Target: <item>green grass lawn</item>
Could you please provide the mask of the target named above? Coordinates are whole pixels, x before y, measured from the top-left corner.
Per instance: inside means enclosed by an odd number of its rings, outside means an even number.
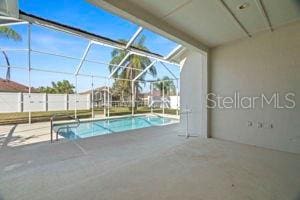
[[[68,119],[68,117],[64,115],[69,115],[74,116],[74,110],[70,111],[59,111],[37,112],[32,112],[31,115],[31,119],[32,123],[37,122],[43,122],[50,121],[51,116],[56,115],[56,120],[64,120]],[[0,125],[28,123],[28,119],[29,113],[27,112],[17,112],[15,113],[0,113]],[[110,116],[114,116],[127,115],[131,114],[131,108],[125,107],[114,107],[110,108]],[[92,110],[78,110],[77,113],[78,118],[82,119],[85,118],[90,118],[92,115]],[[138,107],[136,112],[135,113],[137,114],[150,113],[151,109],[147,107]],[[97,115],[103,115],[104,113],[103,109],[94,109],[94,114]],[[165,113],[175,115],[176,113],[176,109],[165,109]],[[163,113],[162,109],[153,109],[154,114],[155,113]]]

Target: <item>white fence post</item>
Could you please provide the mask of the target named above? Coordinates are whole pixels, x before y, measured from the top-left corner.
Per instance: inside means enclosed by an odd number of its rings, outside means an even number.
[[[65,94],[65,99],[64,97],[65,101],[64,104],[65,102],[65,109],[66,111],[69,110],[69,101],[68,94]]]
[[[18,112],[23,112],[23,93],[21,92],[19,93],[18,94]]]
[[[48,95],[46,92],[44,95],[44,111],[46,111],[47,113],[48,109]]]
[[[91,108],[91,94],[87,94],[87,102],[86,106],[88,110]]]

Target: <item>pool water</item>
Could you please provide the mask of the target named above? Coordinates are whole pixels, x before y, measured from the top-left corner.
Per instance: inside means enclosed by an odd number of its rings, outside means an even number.
[[[136,116],[134,117],[126,117],[109,119],[90,121],[86,122],[82,122],[78,125],[73,123],[65,124],[58,124],[54,125],[54,130],[60,135],[68,139],[72,139],[85,138],[95,136],[108,134],[137,129],[154,126],[160,126],[180,122],[176,119],[171,118],[156,116]]]

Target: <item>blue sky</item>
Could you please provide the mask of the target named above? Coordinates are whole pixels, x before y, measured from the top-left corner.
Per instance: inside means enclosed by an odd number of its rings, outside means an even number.
[[[138,27],[137,25],[92,5],[83,0],[49,0],[45,1],[37,0],[19,0],[20,9],[28,13],[75,27],[103,36],[116,40],[121,39],[128,39],[134,34]],[[88,41],[84,39],[64,33],[33,25],[32,28],[32,49],[42,51],[51,52],[70,56],[80,58],[83,53]],[[32,67],[47,70],[67,72],[74,72],[78,64],[77,60],[64,59],[32,52]],[[177,44],[146,29],[141,33],[147,37],[145,45],[148,49],[159,54],[164,55],[168,54]],[[32,86],[37,87],[50,85],[51,81],[67,79],[74,83],[73,76],[45,73],[35,71],[32,76]],[[18,42],[0,38],[0,48],[27,48],[27,25],[12,26],[22,37],[22,41]],[[90,60],[95,60],[107,63],[111,60],[110,54],[112,50],[111,48],[95,45],[91,49],[87,59]],[[95,74],[99,76],[107,76],[109,72],[106,65],[95,64],[89,62],[85,62],[80,73],[87,74]],[[22,67],[27,68],[27,52],[8,52],[10,60],[12,66]],[[27,76],[24,76],[25,70],[12,69],[12,79],[22,83],[27,84],[28,80]],[[90,78],[83,78],[79,83],[79,92],[90,88]],[[171,76],[161,65],[157,65],[158,79],[165,75]],[[175,66],[168,65],[175,74],[179,77],[179,69]],[[95,81],[97,86],[106,82],[100,79]],[[1,67],[0,72],[2,78],[5,74],[5,69]],[[2,57],[0,57],[0,64],[4,65],[5,63]],[[152,79],[152,77],[146,77]]]

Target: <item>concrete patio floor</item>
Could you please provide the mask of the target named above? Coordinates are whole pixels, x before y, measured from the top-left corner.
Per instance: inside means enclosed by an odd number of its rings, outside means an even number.
[[[73,141],[63,141],[53,144],[44,142],[16,147],[7,147],[0,150],[0,200],[19,199],[34,200],[59,199],[82,200],[99,199],[103,200],[110,199],[126,199],[131,200],[152,199],[156,200],[160,199],[181,200],[196,199],[211,200],[218,199],[227,200],[240,199],[267,200],[300,199],[300,155],[276,151],[214,139],[193,138],[187,139],[176,135],[181,133],[178,124],[158,127],[153,127],[124,133],[107,135]]]
[[[27,124],[5,125],[1,125],[0,128],[0,149],[2,149],[8,147],[12,147],[25,145],[42,142],[49,141],[50,139],[50,123],[48,122],[38,122],[40,123]]]

